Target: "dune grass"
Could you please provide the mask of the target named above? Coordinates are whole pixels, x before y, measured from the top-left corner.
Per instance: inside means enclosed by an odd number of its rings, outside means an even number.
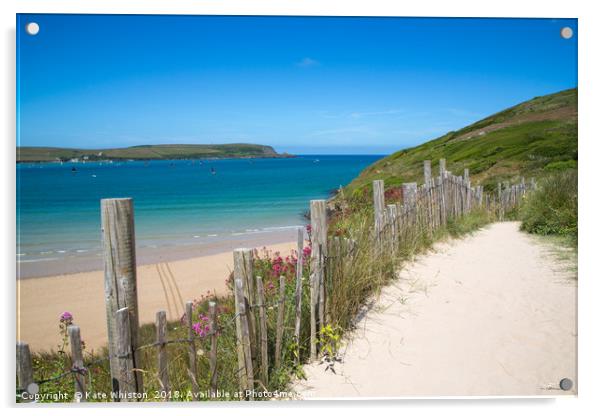
[[[332,355],[341,333],[352,328],[363,305],[396,277],[400,264],[427,250],[437,241],[451,237],[458,237],[482,227],[494,218],[485,211],[477,211],[455,220],[450,220],[446,226],[432,233],[417,228],[402,235],[397,250],[376,250],[373,243],[372,210],[366,208],[331,218],[330,235],[353,240],[353,249],[338,256],[331,252],[327,261],[326,302],[326,314],[330,325],[322,332],[323,344],[321,355]],[[295,271],[296,253],[274,253],[257,250],[254,254],[254,273],[263,277],[266,294],[268,329],[269,383],[258,390],[275,391],[287,391],[291,379],[304,377],[302,367],[295,359],[297,345],[293,339],[295,313],[294,309]],[[239,388],[237,370],[236,336],[234,324],[234,302],[232,296],[219,297],[208,293],[200,296],[195,302],[195,322],[204,323],[203,316],[207,315],[209,301],[218,302],[218,383],[219,397],[209,398],[210,378],[208,354],[210,350],[210,338],[202,334],[195,337],[197,352],[197,381],[205,400],[238,400]],[[192,386],[188,373],[188,344],[168,344],[170,391],[168,399],[178,401],[192,401]],[[52,352],[33,353],[34,380],[43,380],[62,374],[71,368],[67,339],[63,342]],[[106,348],[99,351],[85,352],[85,365],[89,370],[87,374],[88,391],[110,393],[110,373]],[[161,387],[158,376],[156,347],[141,349],[141,369],[148,401],[160,401],[165,398],[158,393]],[[285,325],[282,353],[282,365],[278,368],[274,368],[275,336],[277,308],[273,306],[277,300],[279,275],[284,275],[286,280]],[[300,347],[300,363],[307,362],[309,355],[309,261],[307,261],[303,276],[303,294],[302,329]],[[74,390],[73,376],[68,376],[41,385],[40,393],[67,392],[67,397],[57,401],[71,401]],[[187,337],[187,329],[182,321],[168,323],[168,339],[183,339]],[[152,323],[140,326],[140,345],[152,344],[155,340],[155,328]],[[92,397],[90,401],[104,401],[111,400],[101,395]],[[77,324],[77,317],[73,317],[73,323]],[[56,401],[49,397],[48,402]]]
[[[542,235],[553,235],[567,238],[573,246],[577,247],[578,225],[578,174],[576,169],[570,169],[559,171],[555,171],[539,181],[537,190],[527,196],[518,213],[518,217],[522,222],[521,229],[530,233]]]

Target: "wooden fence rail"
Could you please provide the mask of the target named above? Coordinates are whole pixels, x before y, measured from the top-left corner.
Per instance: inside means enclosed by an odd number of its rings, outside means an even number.
[[[326,295],[334,288],[333,276],[354,261],[358,249],[354,239],[328,236],[327,200],[311,200],[310,205],[311,221],[308,236],[311,248],[310,264],[304,265],[305,234],[303,227],[298,228],[295,275],[288,293],[286,278],[279,275],[276,305],[267,305],[263,276],[255,276],[253,266],[253,249],[240,248],[233,251],[234,268],[233,272],[236,338],[237,372],[241,392],[267,388],[270,381],[270,368],[279,368],[287,351],[283,351],[285,337],[292,345],[293,362],[301,364],[301,351],[308,351],[310,360],[318,359],[321,332],[331,319],[326,312],[329,300]],[[187,328],[187,339],[169,340],[167,334],[167,314],[162,310],[156,313],[156,343],[140,347],[138,337],[139,329],[133,201],[126,199],[104,199],[100,202],[105,275],[105,290],[109,357],[112,385],[117,401],[135,400],[136,394],[144,392],[139,350],[151,346],[157,351],[158,378],[166,399],[170,390],[168,344],[181,342],[187,344],[188,369],[194,400],[199,400],[199,391],[195,323],[195,304],[191,301],[186,302],[184,321]],[[402,199],[386,201],[384,180],[373,180],[373,247],[379,253],[395,256],[402,243],[423,233],[433,236],[438,229],[476,210],[483,210],[503,219],[508,212],[519,206],[526,193],[537,188],[535,180],[526,181],[522,178],[519,184],[499,183],[494,194],[486,193],[482,185],[472,186],[469,169],[456,176],[447,170],[445,158],[439,161],[439,175],[433,178],[431,160],[423,162],[424,183],[402,183]],[[218,350],[219,336],[217,304],[213,301],[208,303],[210,350],[207,356],[209,372],[208,376],[211,395],[218,392]],[[68,331],[71,349],[72,370],[64,375],[74,374],[75,391],[84,401],[87,387],[79,326],[69,326]],[[17,388],[26,392],[34,382],[31,355],[27,343],[17,342]],[[268,346],[269,334],[267,313],[276,308],[275,345],[271,352]],[[303,292],[309,291],[309,314],[304,321]],[[285,316],[287,302],[291,302],[291,317]],[[304,285],[304,270],[308,271],[309,283]],[[284,323],[290,318],[290,329]],[[302,339],[304,332],[310,335]],[[251,393],[247,399],[254,400]]]

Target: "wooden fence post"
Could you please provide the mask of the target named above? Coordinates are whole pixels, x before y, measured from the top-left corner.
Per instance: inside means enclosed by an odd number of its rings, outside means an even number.
[[[503,209],[502,192],[502,184],[498,182],[497,186],[497,190],[498,210],[498,220],[501,220],[503,217],[504,207]]]
[[[440,205],[441,219],[441,223],[446,226],[447,222],[447,178],[446,163],[446,159],[440,159],[439,163],[440,179],[437,184],[439,188],[440,194],[440,199],[439,203]]]
[[[294,341],[296,344],[296,351],[295,364],[300,362],[300,342],[301,325],[302,303],[302,288],[303,266],[304,233],[303,227],[299,227],[297,235],[297,258],[296,275],[295,298],[295,324]]]
[[[266,310],[263,281],[261,276],[256,276],[257,300],[257,306],[259,310],[259,327],[260,339],[261,361],[261,372],[260,372],[263,384],[267,389],[268,381],[268,371],[269,367],[268,358],[268,345],[267,322]]]
[[[316,308],[315,304],[317,304],[317,318],[320,330],[324,325],[325,292],[324,279],[325,279],[324,272],[325,259],[327,255],[327,225],[326,200],[311,200],[310,206],[312,233],[312,264],[313,284],[310,286],[314,288],[312,311]],[[314,359],[317,354],[315,322],[313,325],[313,341],[310,350]]]
[[[215,398],[217,391],[217,328],[218,330],[216,319],[217,319],[216,312],[216,303],[212,301],[209,304],[210,332],[211,336],[211,349],[209,354],[210,368],[210,388],[212,398]]]
[[[242,391],[248,389],[247,382],[247,371],[245,351],[242,327],[242,316],[246,314],[246,305],[244,301],[244,297],[243,280],[240,278],[234,278],[234,285],[235,309],[235,320],[237,339],[237,348],[238,366],[239,383]],[[243,308],[239,307],[243,304]]]
[[[236,296],[238,294],[235,290],[235,300],[237,304],[241,302],[246,305],[246,311],[248,326],[250,338],[251,360],[254,365],[256,361],[257,339],[257,334],[255,317],[253,312],[250,307],[255,304],[255,286],[253,272],[253,253],[251,249],[247,248],[239,248],[234,250],[234,279],[240,279],[242,284],[242,296],[238,298]]]
[[[391,251],[392,256],[396,254],[397,248],[398,239],[397,230],[398,213],[396,204],[388,204],[387,207],[387,214],[388,234]]]
[[[464,212],[465,214],[471,211],[471,203],[472,193],[471,191],[470,172],[468,168],[465,168],[464,171],[464,178],[463,176],[464,181],[463,186],[465,191],[464,204]]]
[[[113,386],[118,385],[115,381],[118,367],[115,320],[117,311],[124,308],[128,308],[131,341],[131,345],[134,352],[133,361],[134,369],[139,362],[139,353],[137,349],[139,342],[138,337],[139,319],[137,291],[135,241],[133,202],[131,198],[123,198],[119,199],[101,199],[101,219],[104,265],[105,298],[107,322],[109,358]],[[134,388],[137,393],[143,393],[143,386],[142,373],[136,372]]]
[[[199,401],[200,389],[198,383],[196,379],[197,375],[196,348],[195,343],[195,334],[193,330],[193,301],[186,301],[186,321],[188,337],[189,341],[188,345],[189,367],[189,375],[193,392],[193,401]]]
[[[238,344],[242,352],[242,357],[243,361],[242,365],[240,373],[244,380],[244,381],[241,385],[242,390],[251,390],[250,400],[253,400],[254,382],[254,369],[251,350],[251,341],[249,329],[248,311],[248,306],[244,300],[244,295],[243,281],[240,279],[235,279],[235,287],[238,294],[238,299],[243,299],[243,300],[236,304],[236,313],[240,321],[240,337],[238,337]]]
[[[406,208],[407,218],[412,225],[416,225],[417,211],[416,213],[417,208],[416,204],[417,200],[417,183],[402,183],[403,203]]]
[[[384,186],[384,180],[373,180],[373,190],[374,212],[374,217],[375,231],[377,239],[380,239],[384,226],[385,205]]]
[[[427,232],[430,234],[433,228],[432,215],[432,211],[431,196],[432,192],[431,185],[431,178],[429,177],[428,181],[425,182],[422,187],[422,204],[424,212],[424,223],[426,227]]]
[[[160,389],[164,394],[167,399],[169,396],[170,388],[169,384],[168,363],[166,344],[166,334],[167,330],[166,325],[166,312],[162,310],[156,313],[156,343],[158,351],[158,359],[157,363],[158,369],[158,377],[161,385]]]
[[[129,308],[125,307],[118,310],[115,315],[116,355],[117,363],[116,372],[114,380],[117,384],[117,392],[116,401],[135,401],[135,395],[137,392],[137,387],[135,371],[134,354],[132,343],[130,317]]]
[[[68,334],[70,341],[72,368],[75,372],[75,392],[78,394],[74,396],[74,401],[79,402],[86,402],[86,384],[85,377],[87,370],[84,366],[80,332],[80,328],[74,325],[68,326]]]
[[[317,287],[316,281],[318,278],[315,273],[312,272],[310,275],[310,359],[315,360],[317,356],[317,336],[316,327],[317,325],[316,308],[318,301],[317,302],[318,295],[316,285]]]
[[[33,376],[33,372],[30,349],[27,343],[21,342],[17,342],[16,347],[16,366],[18,382],[17,386],[19,390],[24,392],[33,393],[28,391],[28,387],[34,382]],[[29,399],[23,399],[24,403],[30,401]]]
[[[424,160],[423,162],[424,182],[428,186],[430,187],[431,175],[432,175],[431,170],[431,160]]]
[[[282,347],[282,342],[284,327],[285,300],[286,292],[286,281],[285,276],[280,276],[279,281],[279,292],[278,311],[277,320],[276,335],[275,358],[275,367],[279,368],[281,363]]]

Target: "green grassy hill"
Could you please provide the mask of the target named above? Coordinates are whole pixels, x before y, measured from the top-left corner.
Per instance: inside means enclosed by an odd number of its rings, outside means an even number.
[[[277,153],[271,146],[252,144],[221,144],[215,145],[193,144],[176,144],[172,145],[146,145],[123,148],[105,149],[77,149],[46,147],[17,147],[17,162],[33,162],[66,161],[74,158],[92,160],[122,159],[145,160],[175,159],[212,158],[246,158],[269,157],[289,157],[290,155]]]
[[[415,147],[399,151],[378,161],[364,170],[358,177],[345,188],[345,194],[362,198],[369,195],[372,179],[384,179],[386,188],[395,187],[404,182],[422,182],[422,160],[432,160],[433,175],[438,173],[439,158],[447,159],[447,169],[460,175],[464,168],[470,168],[472,183],[485,185],[487,190],[492,190],[498,181],[517,180],[520,176],[537,177],[548,171],[575,168],[577,164],[577,89],[570,89],[530,100],[495,114],[471,125]]]

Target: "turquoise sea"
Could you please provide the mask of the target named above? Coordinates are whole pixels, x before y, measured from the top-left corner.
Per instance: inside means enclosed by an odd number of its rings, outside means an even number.
[[[381,157],[374,155],[307,155],[289,159],[253,159],[153,161],[17,164],[17,256],[19,262],[36,262],[66,258],[77,254],[100,251],[100,198],[129,197],[134,198],[136,237],[138,247],[204,243],[216,238],[263,232],[303,224],[302,212],[308,209],[310,199],[328,198],[330,191],[348,183],[363,169]]]

